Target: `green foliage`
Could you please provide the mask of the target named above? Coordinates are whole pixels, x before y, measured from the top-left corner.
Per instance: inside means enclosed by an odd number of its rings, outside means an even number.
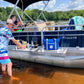
[[[68,11],[63,11],[49,12],[45,11],[43,12],[45,16],[48,21],[53,21],[51,20],[55,21],[66,20],[68,20],[74,16],[80,16],[84,17],[84,10],[72,10]],[[0,19],[3,20],[7,20],[8,17],[13,8],[12,7],[9,7],[5,8],[0,8]],[[41,12],[41,10],[35,9],[31,10],[29,9],[24,11],[34,20],[36,20],[39,15]],[[23,20],[30,20],[27,16],[23,14]],[[17,8],[18,13],[19,11],[19,13],[21,17],[22,13],[21,9]],[[39,18],[39,19],[44,20],[43,16],[41,15]],[[18,17],[15,11],[12,13],[17,16],[15,17]]]

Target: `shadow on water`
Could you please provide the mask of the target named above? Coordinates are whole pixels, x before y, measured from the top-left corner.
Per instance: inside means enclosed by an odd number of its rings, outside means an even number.
[[[24,61],[16,60],[13,59],[12,62],[13,60],[13,68],[17,70],[25,71],[29,74],[33,74],[44,77],[49,78],[51,78],[52,77],[54,73],[52,69],[51,67],[50,69],[50,66],[37,63],[33,63]]]
[[[36,63],[26,62],[27,61],[14,60],[15,59],[12,60],[14,64],[13,67],[22,71],[25,71],[29,74],[33,74],[44,77],[48,78],[52,78],[55,73],[57,73],[55,72],[59,73],[57,72],[66,73],[64,72],[69,73],[75,74],[82,75],[84,76],[84,69],[78,68],[65,68],[59,67],[48,65]]]
[[[78,69],[64,68],[53,66],[43,64],[35,63],[28,62],[24,61],[16,60],[12,59],[13,65],[13,76],[18,77],[21,79],[17,81],[13,80],[8,79],[10,78],[4,77],[3,76],[1,70],[0,68],[0,84],[68,84],[66,83],[71,84],[84,84],[84,69]]]

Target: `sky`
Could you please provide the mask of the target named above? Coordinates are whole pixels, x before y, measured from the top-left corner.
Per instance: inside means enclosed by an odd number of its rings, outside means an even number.
[[[45,9],[46,11],[51,12],[58,11],[62,11],[75,10],[79,10],[84,9],[84,0],[50,0],[46,8]],[[36,3],[35,3],[26,8],[27,9],[38,9],[42,10],[44,7],[45,6],[43,2],[41,1]],[[5,1],[1,0],[0,1],[0,7],[6,7],[4,8],[9,7],[14,7],[14,5]],[[46,1],[45,3],[47,3]]]

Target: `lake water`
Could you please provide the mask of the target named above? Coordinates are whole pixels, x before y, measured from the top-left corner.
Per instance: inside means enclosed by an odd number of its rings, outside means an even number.
[[[77,69],[61,68],[59,67],[46,65],[33,63],[28,62],[24,62],[15,60],[12,60],[14,64],[13,65],[13,76],[19,78],[19,80],[12,80],[9,78],[5,76],[5,78],[3,75],[1,71],[1,68],[0,71],[0,84],[84,84],[84,69]]]

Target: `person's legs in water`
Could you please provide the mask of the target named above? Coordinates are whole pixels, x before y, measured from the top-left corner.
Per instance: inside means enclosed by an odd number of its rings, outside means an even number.
[[[9,77],[14,80],[19,80],[19,78],[12,76],[12,62],[4,64],[2,64],[2,69],[3,73],[5,76],[8,74]],[[7,74],[6,73],[6,65],[7,67]]]
[[[14,80],[19,80],[19,78],[12,76],[12,62],[8,63],[7,64],[7,70],[9,77],[10,77]]]
[[[12,76],[12,62],[8,63],[7,64],[7,72],[10,77]]]
[[[10,76],[11,78],[12,74],[12,62],[4,64],[2,64],[2,71],[4,75],[7,75],[6,72],[6,65],[7,67],[7,72],[9,77]]]
[[[6,64],[2,64],[2,71],[3,75],[7,76],[5,75],[7,75],[6,70]]]
[[[12,70],[11,72],[12,68],[12,64],[11,61],[8,56],[4,56],[2,61],[1,59],[0,61],[2,65],[2,71],[5,76],[6,74],[6,70],[7,68],[7,72],[9,76],[12,76]],[[7,58],[9,59],[6,59]]]
[[[2,71],[5,72],[6,70],[6,64],[2,64]]]

